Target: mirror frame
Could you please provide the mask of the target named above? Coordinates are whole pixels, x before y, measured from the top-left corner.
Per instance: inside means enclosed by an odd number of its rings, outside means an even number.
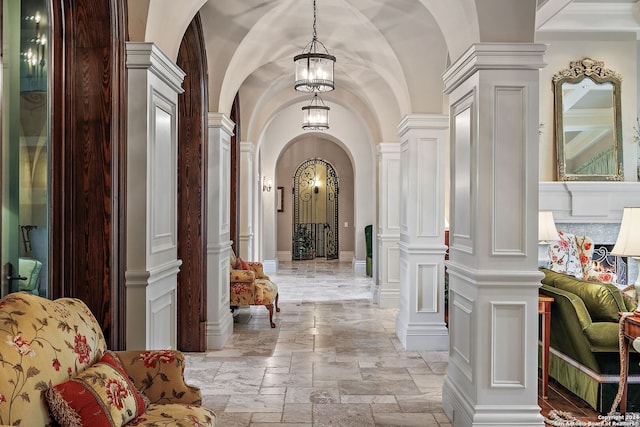
[[[623,171],[623,148],[621,114],[621,86],[622,78],[620,74],[604,67],[604,62],[586,57],[580,60],[570,62],[570,67],[560,71],[553,76],[554,102],[554,135],[557,165],[557,175],[559,181],[620,181],[624,180]],[[563,114],[562,83],[577,83],[588,77],[597,83],[609,82],[613,85],[614,117],[614,149],[617,161],[615,174],[576,174],[566,173],[564,145]]]

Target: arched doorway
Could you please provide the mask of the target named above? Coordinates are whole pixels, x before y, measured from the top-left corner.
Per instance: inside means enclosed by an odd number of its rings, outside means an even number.
[[[325,160],[318,158],[313,158],[305,161],[297,169],[294,176],[293,189],[293,205],[292,260],[306,260],[324,256],[327,260],[339,258],[338,219],[338,205],[339,183],[337,174],[333,166]]]

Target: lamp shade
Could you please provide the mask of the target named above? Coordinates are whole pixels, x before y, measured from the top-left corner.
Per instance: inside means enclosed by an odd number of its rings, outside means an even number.
[[[539,214],[538,240],[542,242],[555,241],[559,240],[558,232],[556,228],[553,216],[553,212],[549,211],[540,211]]]
[[[621,256],[640,257],[640,207],[625,207],[623,211],[623,215],[619,234],[616,242],[611,252],[612,255]]]

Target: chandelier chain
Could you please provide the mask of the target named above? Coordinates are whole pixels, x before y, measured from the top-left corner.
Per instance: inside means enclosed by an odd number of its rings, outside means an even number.
[[[317,39],[316,20],[316,0],[313,0],[313,31],[312,35],[313,41],[316,41]]]

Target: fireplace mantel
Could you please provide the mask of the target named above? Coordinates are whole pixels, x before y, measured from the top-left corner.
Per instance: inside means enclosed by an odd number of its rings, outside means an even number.
[[[624,207],[633,206],[640,206],[640,183],[636,182],[539,182],[539,211],[553,211],[556,223],[611,223],[620,224]]]

